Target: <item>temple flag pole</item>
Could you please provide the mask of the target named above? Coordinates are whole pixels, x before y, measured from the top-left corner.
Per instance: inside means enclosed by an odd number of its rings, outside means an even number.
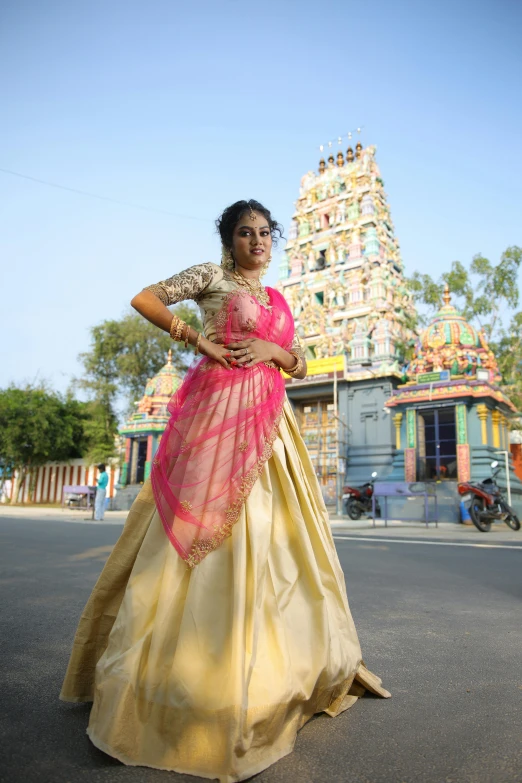
[[[340,481],[339,458],[339,433],[338,410],[338,405],[337,372],[337,368],[335,365],[334,370],[334,414],[336,425],[336,501],[336,513],[341,516],[342,512],[341,485]]]

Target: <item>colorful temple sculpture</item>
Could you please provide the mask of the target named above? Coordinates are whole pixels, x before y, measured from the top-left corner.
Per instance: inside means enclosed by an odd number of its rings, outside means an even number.
[[[172,363],[172,352],[169,350],[167,362],[154,377],[148,380],[143,398],[137,403],[137,409],[128,419],[119,434],[125,438],[125,455],[121,471],[118,491],[113,506],[122,509],[128,509],[150,473],[152,461],[169,418],[167,404],[182,382],[182,376]]]
[[[303,177],[287,244],[279,269],[279,288],[287,300],[294,315],[296,327],[307,354],[309,373],[305,380],[287,379],[287,389],[322,485],[326,502],[335,503],[340,480],[365,481],[375,469],[382,475],[390,471],[395,447],[393,427],[384,405],[403,376],[400,364],[401,345],[412,336],[405,325],[414,307],[403,279],[403,265],[373,145],[364,149],[359,141],[355,148],[320,161],[318,173],[310,172]]]
[[[509,420],[517,411],[498,384],[501,378],[495,356],[489,347],[484,333],[477,330],[463,318],[452,304],[449,290],[446,285],[443,305],[427,328],[420,334],[413,359],[406,369],[407,382],[394,390],[386,405],[391,411],[395,429],[396,451],[389,480],[405,481],[432,480],[445,485],[440,487],[442,507],[447,497],[445,518],[458,522],[458,506],[455,502],[457,481],[480,481],[491,475],[491,462],[496,459],[503,465],[510,464],[510,487],[513,505],[519,510],[522,502],[522,484],[514,472],[511,460],[509,436]],[[505,470],[499,477],[499,484],[506,486]]]

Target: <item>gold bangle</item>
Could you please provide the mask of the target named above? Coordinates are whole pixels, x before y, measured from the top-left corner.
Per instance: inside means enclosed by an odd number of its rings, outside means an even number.
[[[184,345],[185,349],[188,349],[190,331],[190,327],[189,325],[185,323],[186,333],[185,331]]]
[[[202,335],[203,334],[199,333],[198,334],[195,346],[195,354],[196,356],[199,352],[199,346]]]
[[[175,315],[173,315],[170,327],[169,334],[172,340],[176,339],[175,335],[180,321],[179,317]]]
[[[176,341],[180,341],[184,330],[187,325],[184,321],[177,316],[173,315],[169,333],[172,340]]]
[[[293,376],[298,373],[302,370],[303,366],[303,361],[301,357],[297,354],[292,351],[288,351],[296,360],[296,365],[289,369],[284,369],[285,374]]]
[[[176,341],[181,341],[182,337],[182,334],[184,326],[184,323],[180,318],[176,332],[176,338],[175,336]]]

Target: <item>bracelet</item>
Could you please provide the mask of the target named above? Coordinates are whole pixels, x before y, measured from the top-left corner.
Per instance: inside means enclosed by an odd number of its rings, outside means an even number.
[[[183,331],[187,326],[187,330],[190,330],[190,326],[189,326],[176,315],[173,315],[170,327],[169,333],[171,337],[175,342],[179,342],[182,338]]]
[[[174,315],[171,324],[169,333],[172,340],[177,341],[181,341],[184,328],[188,325],[183,321],[178,316]]]
[[[297,354],[292,351],[288,351],[296,360],[296,365],[289,369],[284,369],[285,374],[293,376],[298,373],[302,370],[303,366],[303,361],[301,357]]]
[[[190,330],[190,325],[189,325],[185,323],[184,326],[186,330],[185,333],[184,341],[184,345],[185,349],[188,349]]]
[[[198,334],[195,346],[195,354],[196,356],[199,352],[199,346],[202,335],[203,334],[199,333]]]
[[[169,334],[172,340],[176,339],[175,335],[180,321],[179,317],[175,315],[173,315],[169,331]]]

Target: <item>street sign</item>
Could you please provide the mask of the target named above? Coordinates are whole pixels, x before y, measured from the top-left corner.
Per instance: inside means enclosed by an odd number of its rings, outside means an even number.
[[[416,380],[418,384],[423,384],[439,382],[448,381],[450,380],[450,373],[448,369],[443,371],[417,374]]]

